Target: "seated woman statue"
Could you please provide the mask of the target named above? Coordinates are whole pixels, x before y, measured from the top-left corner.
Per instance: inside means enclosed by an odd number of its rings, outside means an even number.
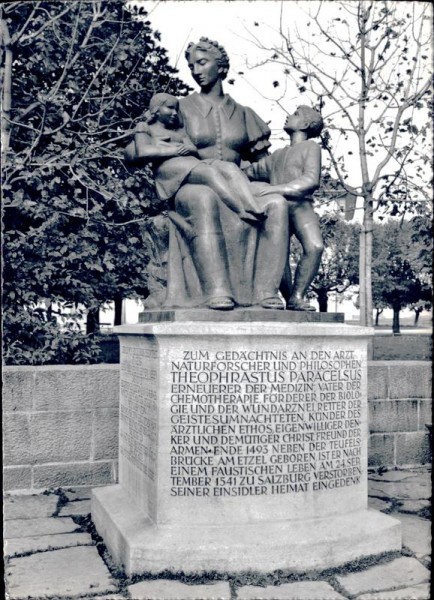
[[[206,185],[216,192],[222,201],[242,219],[249,223],[256,223],[266,219],[266,214],[257,211],[247,176],[239,169],[227,169],[227,162],[214,159],[210,161],[199,159],[197,150],[181,125],[178,114],[179,103],[176,97],[166,93],[157,93],[151,98],[149,108],[145,115],[146,123],[141,123],[136,127],[135,142],[138,156],[144,160],[148,158],[153,164],[154,177],[158,196],[162,200],[170,200],[184,183],[189,183]]]
[[[171,169],[170,174],[169,212],[170,230],[167,293],[163,307],[206,307],[218,310],[230,310],[237,306],[257,305],[269,309],[285,309],[278,292],[288,256],[288,208],[286,200],[280,194],[271,194],[257,201],[247,188],[240,194],[240,182],[245,177],[239,167],[241,160],[255,161],[268,153],[270,130],[254,111],[235,102],[230,96],[223,93],[222,83],[229,69],[229,60],[225,51],[217,42],[202,37],[198,44],[190,43],[185,53],[193,76],[201,91],[179,99],[180,120],[193,148],[184,147],[178,155],[187,158],[198,157],[203,164],[214,168],[214,172],[224,176],[233,193],[232,204],[220,188],[202,177],[194,176],[194,170],[184,168],[175,185]],[[162,160],[162,154],[155,155],[149,140],[138,134],[143,133],[152,138],[143,125],[139,125],[135,140],[126,148],[126,158],[136,164],[153,159]],[[166,154],[166,158],[175,156],[173,148]],[[246,213],[252,215],[252,220],[245,219]]]

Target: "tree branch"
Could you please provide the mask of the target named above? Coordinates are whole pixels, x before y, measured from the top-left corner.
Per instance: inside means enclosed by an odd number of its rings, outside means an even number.
[[[40,36],[41,33],[48,27],[52,26],[53,23],[61,18],[66,14],[72,10],[76,5],[82,3],[72,0],[68,0],[67,8],[55,16],[50,15],[50,20],[46,21],[38,30],[32,33],[27,35],[23,35],[20,39],[21,43],[29,41]],[[14,40],[15,44],[17,40]]]
[[[6,20],[2,17],[0,21],[0,29],[2,44],[5,53],[4,64],[2,67],[3,90],[1,112],[1,140],[2,148],[1,152],[2,158],[2,164],[6,163],[9,150],[10,138],[10,119],[12,96],[12,69],[13,57],[9,29]]]

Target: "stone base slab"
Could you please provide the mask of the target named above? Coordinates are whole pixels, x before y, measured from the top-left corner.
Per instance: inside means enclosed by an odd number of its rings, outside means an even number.
[[[216,524],[201,526],[164,525],[156,526],[146,515],[141,514],[126,492],[118,485],[94,489],[92,493],[92,518],[99,533],[103,538],[115,562],[123,566],[128,576],[141,573],[158,573],[165,570],[197,573],[213,571],[234,573],[249,570],[268,572],[278,569],[290,569],[296,572],[334,567],[364,557],[401,549],[401,530],[399,520],[375,511],[365,510],[318,519],[291,521],[273,521],[220,527]]]
[[[149,310],[139,313],[139,323],[180,322],[254,322],[258,323],[267,322],[306,323],[344,323],[344,313],[324,313],[305,311],[290,311],[269,309],[267,310],[256,307],[241,308],[230,311],[218,311],[204,308],[182,309],[161,309]]]

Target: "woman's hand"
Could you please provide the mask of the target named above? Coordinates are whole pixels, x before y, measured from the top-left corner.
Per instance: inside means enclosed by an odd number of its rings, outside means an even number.
[[[182,143],[178,147],[177,154],[181,156],[184,156],[197,154],[197,150],[195,146]]]

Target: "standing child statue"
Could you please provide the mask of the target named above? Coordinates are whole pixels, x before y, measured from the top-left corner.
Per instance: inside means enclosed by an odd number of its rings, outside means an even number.
[[[135,136],[136,159],[152,161],[157,192],[161,200],[170,200],[184,183],[206,185],[219,195],[224,204],[238,215],[240,219],[251,224],[259,223],[266,219],[266,215],[257,208],[249,187],[249,180],[241,170],[226,167],[229,163],[216,159],[204,160],[198,159],[198,151],[180,123],[178,111],[179,106],[177,98],[167,93],[157,93],[152,97],[146,116],[146,123],[141,123],[137,126]]]
[[[256,194],[263,197],[269,194],[281,194],[288,200],[290,225],[290,234],[294,234],[301,244],[303,253],[296,269],[293,285],[291,285],[291,272],[288,264],[282,283],[281,290],[289,310],[306,311],[316,310],[303,299],[318,270],[323,250],[323,242],[318,219],[314,211],[312,194],[320,186],[321,162],[321,147],[310,138],[318,136],[322,131],[323,123],[320,113],[308,106],[300,106],[293,115],[288,115],[283,129],[290,137],[291,145],[279,150],[251,165],[246,171],[250,179],[258,181],[268,181],[270,184]]]

